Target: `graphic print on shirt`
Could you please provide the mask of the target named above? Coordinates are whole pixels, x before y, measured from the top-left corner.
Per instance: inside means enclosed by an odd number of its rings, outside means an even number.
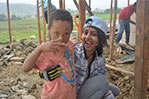
[[[70,56],[73,54],[69,54],[69,53],[68,49],[65,49],[64,52],[64,56],[63,57],[68,59],[69,65],[70,63],[70,67],[72,74],[72,80],[68,80],[66,76],[63,74],[62,73],[62,77],[66,82],[70,83],[74,83],[75,82],[74,73],[72,65]]]

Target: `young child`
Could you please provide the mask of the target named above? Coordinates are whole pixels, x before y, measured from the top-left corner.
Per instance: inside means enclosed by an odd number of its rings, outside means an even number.
[[[69,40],[70,36],[71,33],[73,28],[73,24],[72,17],[68,11],[58,9],[60,10],[56,10],[51,14],[49,24],[48,22],[48,27],[49,37],[51,40],[45,43],[38,46],[26,59],[23,65],[22,70],[25,72],[27,72],[34,68],[40,71],[41,72],[43,72],[42,78],[46,79],[45,80],[41,97],[41,99],[76,99],[75,75],[74,62],[74,58],[73,60],[74,55],[73,52],[74,46],[73,42]],[[60,76],[56,76],[60,74],[62,75]],[[62,71],[63,72],[58,72],[58,71]]]

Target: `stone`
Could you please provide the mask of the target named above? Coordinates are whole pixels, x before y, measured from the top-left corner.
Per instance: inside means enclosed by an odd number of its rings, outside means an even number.
[[[7,98],[9,96],[5,94],[0,94],[0,98]]]
[[[25,95],[27,96],[23,96],[22,99],[38,99],[32,95]]]
[[[21,62],[13,62],[13,65],[18,66],[22,66],[23,63]]]
[[[32,47],[28,47],[24,50],[28,53],[30,53],[35,49]]]
[[[36,89],[36,84],[30,83],[26,83],[24,86],[25,88]]]
[[[16,56],[21,56],[22,55],[22,51],[17,51],[16,54]]]
[[[24,61],[24,57],[13,57],[9,60],[11,61],[18,62],[23,62]]]

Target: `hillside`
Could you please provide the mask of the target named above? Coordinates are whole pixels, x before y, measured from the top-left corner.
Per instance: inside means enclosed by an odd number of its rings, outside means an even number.
[[[20,4],[11,4],[9,5],[10,11],[10,15],[13,15],[14,13],[14,15],[22,17],[27,16],[35,16],[37,12],[36,11],[36,6],[34,5],[26,4],[22,4],[18,3]],[[0,14],[4,14],[7,15],[7,4],[5,3],[0,3]]]

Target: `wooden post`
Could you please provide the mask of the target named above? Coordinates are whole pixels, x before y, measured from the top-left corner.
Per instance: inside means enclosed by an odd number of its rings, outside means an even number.
[[[60,9],[65,9],[65,0],[59,0],[59,5]]]
[[[43,24],[43,39],[45,43],[46,41],[46,25],[45,21],[44,8],[44,4],[43,0],[42,1],[42,12]]]
[[[89,0],[89,7],[91,11],[91,0]],[[88,12],[88,14],[90,18],[90,14]]]
[[[109,38],[109,42],[111,40],[111,36],[112,28],[112,23],[113,11],[113,0],[111,0],[110,11],[110,25]]]
[[[108,58],[112,59],[113,57],[113,53],[114,45],[113,47],[114,42],[115,30],[115,26],[117,14],[117,0],[115,0],[114,5],[114,14],[113,25],[113,29],[111,30],[113,30],[111,35],[110,46],[110,57]]]
[[[48,23],[49,23],[51,12],[51,0],[46,1],[48,2]]]
[[[89,0],[89,6],[91,9],[91,0]]]
[[[9,43],[13,43],[12,42],[11,29],[10,19],[9,6],[9,0],[7,0],[7,8],[8,18],[8,22],[9,34]]]
[[[79,0],[79,28],[78,39],[79,43],[81,41],[81,37],[82,31],[84,25],[85,19],[85,0]]]
[[[128,0],[128,5],[130,5],[130,0]]]
[[[65,0],[63,0],[63,5],[65,10]]]
[[[42,43],[41,36],[40,25],[40,21],[39,8],[39,0],[37,0],[37,16],[38,28],[39,41],[40,45]]]
[[[147,83],[148,76],[149,62],[149,12],[148,14],[149,8],[149,0],[138,0],[137,3],[137,9],[136,24],[137,22],[136,27],[136,49],[135,56],[136,54],[135,69],[135,81],[134,86],[135,84],[134,93],[134,99],[146,99]]]

